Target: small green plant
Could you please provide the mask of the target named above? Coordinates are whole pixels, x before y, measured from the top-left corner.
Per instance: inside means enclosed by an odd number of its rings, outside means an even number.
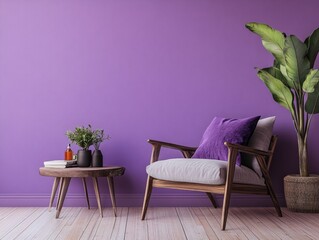
[[[93,143],[95,150],[99,150],[100,145],[104,140],[108,140],[110,139],[110,135],[104,136],[104,130],[98,129],[96,130],[94,130],[93,135]]]
[[[82,127],[76,127],[74,131],[72,131],[68,130],[66,133],[67,136],[71,142],[76,144],[82,148],[84,150],[88,150],[90,146],[94,144],[95,135],[93,130],[92,129],[91,125],[88,125],[88,127],[80,126]]]

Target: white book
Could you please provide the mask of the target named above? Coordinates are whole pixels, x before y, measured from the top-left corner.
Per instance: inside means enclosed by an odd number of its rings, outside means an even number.
[[[76,166],[77,161],[75,160],[53,160],[49,161],[44,161],[44,166],[47,167],[58,167],[63,168],[67,167]]]
[[[66,168],[66,165],[45,165],[45,168]]]

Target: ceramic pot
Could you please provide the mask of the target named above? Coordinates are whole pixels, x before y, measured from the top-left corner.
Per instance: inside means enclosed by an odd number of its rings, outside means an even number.
[[[100,150],[96,150],[93,152],[92,159],[92,167],[103,167],[103,156],[101,151]]]
[[[301,177],[298,175],[289,175],[284,178],[284,189],[287,208],[292,211],[298,212],[302,212],[319,213],[319,175],[311,175],[308,177]]]
[[[89,167],[91,165],[92,159],[92,155],[91,150],[78,150],[77,157],[77,163],[79,167]]]

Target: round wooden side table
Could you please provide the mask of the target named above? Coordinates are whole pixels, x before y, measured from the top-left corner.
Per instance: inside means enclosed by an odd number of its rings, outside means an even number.
[[[108,167],[92,167],[82,168],[78,167],[70,168],[51,168],[41,167],[39,170],[40,175],[53,177],[55,178],[52,190],[49,207],[51,207],[54,198],[60,181],[61,180],[60,190],[59,190],[57,206],[56,218],[58,218],[60,214],[68,188],[71,178],[82,178],[84,186],[87,202],[89,208],[89,204],[85,178],[92,177],[93,181],[94,188],[95,194],[97,201],[98,207],[101,217],[103,217],[99,188],[98,183],[98,177],[105,177],[107,178],[110,195],[114,214],[116,217],[116,205],[114,187],[114,183],[113,176],[122,176],[125,171],[125,167],[115,166],[110,166]]]

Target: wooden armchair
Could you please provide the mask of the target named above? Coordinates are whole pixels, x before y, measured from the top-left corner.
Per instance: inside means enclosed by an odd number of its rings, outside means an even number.
[[[231,193],[255,194],[270,195],[272,201],[279,217],[283,217],[281,211],[278,201],[274,192],[269,174],[269,169],[277,140],[277,136],[272,136],[271,142],[268,151],[263,151],[236,144],[225,142],[225,144],[228,148],[228,157],[226,178],[224,184],[213,185],[190,182],[181,182],[158,179],[148,175],[141,218],[144,221],[147,210],[153,186],[154,187],[196,191],[205,192],[215,208],[217,207],[216,203],[211,193],[220,194],[224,194],[223,206],[222,207],[221,229],[225,230],[229,206]],[[236,165],[236,156],[241,152],[252,155],[256,157],[262,173],[264,181],[264,185],[256,184],[249,184],[237,183],[233,181]],[[197,148],[193,147],[188,147],[170,143],[153,140],[147,140],[152,145],[151,164],[156,162],[159,158],[160,151],[162,147],[171,148],[178,150],[183,154],[184,158],[191,158]]]

